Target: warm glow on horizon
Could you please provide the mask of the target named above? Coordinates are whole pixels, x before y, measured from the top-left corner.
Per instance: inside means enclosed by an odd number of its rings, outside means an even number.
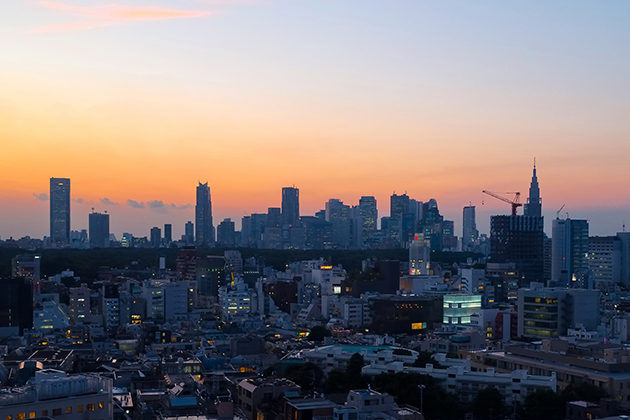
[[[72,181],[72,229],[86,228],[90,208],[111,213],[112,233],[132,232],[144,237],[152,226],[173,222],[174,238],[183,233],[183,223],[193,219],[196,182],[210,182],[215,226],[226,216],[239,223],[242,216],[280,206],[282,186],[298,186],[302,215],[312,215],[333,197],[355,206],[363,194],[377,197],[379,217],[389,214],[389,197],[394,191],[424,202],[435,197],[445,218],[456,221],[456,235],[461,235],[461,209],[470,202],[477,207],[478,225],[487,233],[489,215],[510,210],[480,191],[520,191],[525,202],[535,156],[547,223],[564,203],[574,217],[590,218],[597,234],[611,234],[620,228],[630,205],[623,181],[630,177],[627,107],[630,55],[617,53],[629,42],[627,34],[612,42],[626,27],[616,19],[620,12],[614,6],[600,7],[602,26],[584,28],[585,17],[578,13],[550,14],[540,21],[539,5],[496,5],[497,11],[481,4],[416,2],[384,4],[374,1],[197,1],[141,1],[137,2],[51,1],[10,3],[0,6],[3,40],[0,49],[0,134],[2,153],[0,196],[0,238],[48,235],[48,182],[51,177],[70,177]],[[528,28],[534,21],[538,24],[535,35]]]

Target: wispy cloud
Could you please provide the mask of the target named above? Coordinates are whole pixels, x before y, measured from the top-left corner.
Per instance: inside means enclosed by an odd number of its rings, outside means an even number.
[[[43,201],[48,201],[49,199],[49,195],[45,193],[40,194],[34,193],[33,192],[33,196],[38,200]]]
[[[119,205],[119,203],[111,201],[111,200],[107,198],[103,198],[100,200],[102,204],[106,205],[110,205],[115,206]]]
[[[144,202],[140,202],[133,200],[129,199],[128,201],[127,199],[127,205],[134,208],[145,208],[145,204]]]
[[[171,203],[169,207],[172,209],[178,210],[182,210],[189,209],[193,207],[192,204],[178,205]]]
[[[64,24],[50,25],[40,27],[29,31],[32,33],[43,33],[68,31],[88,29],[97,27],[108,26],[137,21],[150,21],[185,18],[197,18],[210,15],[213,12],[206,10],[187,10],[158,7],[145,7],[121,5],[112,4],[103,6],[78,6],[52,1],[43,1],[38,4],[48,8],[90,20]]]

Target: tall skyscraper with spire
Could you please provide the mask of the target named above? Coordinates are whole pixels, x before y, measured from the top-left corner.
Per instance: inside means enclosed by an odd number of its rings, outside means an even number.
[[[524,215],[529,216],[542,217],[542,200],[540,196],[540,191],[537,176],[535,159],[534,161],[533,174],[530,186],[529,193],[528,201],[524,209]]]
[[[215,241],[214,229],[212,219],[212,210],[210,190],[207,181],[205,184],[199,183],[196,192],[195,222],[195,241],[198,246],[213,246]]]

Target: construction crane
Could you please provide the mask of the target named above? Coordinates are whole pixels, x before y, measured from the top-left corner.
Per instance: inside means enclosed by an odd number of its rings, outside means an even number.
[[[561,208],[556,212],[556,216],[558,216],[555,218],[559,219],[560,218],[560,214],[561,212],[564,208],[566,204],[563,204]]]
[[[511,205],[512,213],[514,217],[516,214],[517,208],[523,205],[520,201],[520,192],[516,192],[496,193],[485,190],[482,191],[482,192],[493,197],[505,202]],[[503,197],[497,194],[514,194],[514,198],[513,200]]]

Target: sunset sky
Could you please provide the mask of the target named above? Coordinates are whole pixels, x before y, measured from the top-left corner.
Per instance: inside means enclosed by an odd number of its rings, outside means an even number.
[[[300,0],[5,0],[0,7],[0,238],[49,235],[49,177],[72,178],[72,230],[86,229],[90,208],[111,213],[111,230],[119,239],[122,231],[148,237],[150,227],[173,223],[173,236],[179,239],[185,222],[194,219],[195,188],[199,180],[211,186],[215,225],[228,216],[240,226],[241,216],[280,206],[282,186],[299,187],[302,215],[313,215],[331,197],[356,205],[361,195],[375,195],[381,216],[389,214],[389,197],[394,191],[424,201],[435,197],[444,216],[456,222],[456,234],[461,235],[462,206],[476,204],[479,229],[488,234],[490,214],[509,213],[509,206],[485,195],[480,191],[519,191],[526,197],[535,156],[549,235],[551,220],[563,203],[571,218],[590,218],[592,235],[612,235],[630,221],[630,1],[596,1]]]

